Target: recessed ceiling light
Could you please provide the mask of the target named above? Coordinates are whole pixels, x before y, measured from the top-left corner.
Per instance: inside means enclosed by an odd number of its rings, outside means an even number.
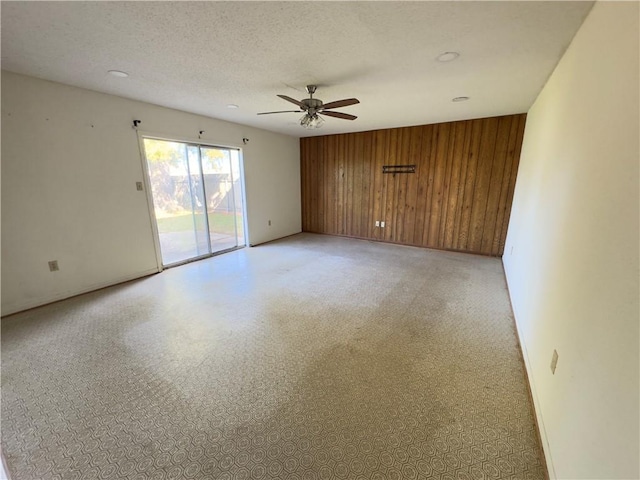
[[[469,100],[470,97],[464,96],[459,96],[461,97],[456,97],[452,99],[452,102],[463,102]]]
[[[116,70],[109,70],[108,73],[114,76],[122,78],[125,78],[129,76],[129,74],[125,72]]]
[[[229,104],[228,103],[227,108],[232,109],[238,109],[239,107],[238,105],[234,104]]]
[[[460,54],[457,52],[444,52],[437,57],[438,62],[449,62],[454,60],[459,57]]]

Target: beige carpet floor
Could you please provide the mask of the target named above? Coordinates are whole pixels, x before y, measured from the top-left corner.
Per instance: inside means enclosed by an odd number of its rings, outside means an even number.
[[[82,479],[543,479],[544,469],[500,259],[301,233],[283,240],[171,269],[153,276],[5,318],[2,323],[2,447],[13,480]]]

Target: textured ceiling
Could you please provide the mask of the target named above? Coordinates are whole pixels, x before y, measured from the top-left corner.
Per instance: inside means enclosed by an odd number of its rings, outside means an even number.
[[[2,69],[297,136],[337,133],[527,112],[591,7],[593,2],[104,2],[1,2]],[[294,106],[275,96],[281,93],[301,100],[306,84],[319,84],[316,96],[326,102],[356,96],[362,103],[338,110],[360,117],[354,121],[327,118],[323,128],[309,132],[298,125],[299,113],[257,116],[257,112],[289,109]],[[436,57],[447,50],[461,53],[459,58],[449,63],[437,62]],[[131,77],[123,79],[106,74],[111,69],[127,71]],[[469,96],[468,102],[453,103],[452,97]],[[227,103],[240,105],[238,109],[227,109]]]

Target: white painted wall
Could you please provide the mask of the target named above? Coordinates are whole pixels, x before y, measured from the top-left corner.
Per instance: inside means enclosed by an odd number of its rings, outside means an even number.
[[[563,479],[638,479],[639,471],[639,313],[639,130],[639,3],[597,3],[529,112],[508,235],[503,260],[542,432],[551,477]],[[551,375],[550,364],[554,348],[560,355],[555,375]]]
[[[202,142],[243,148],[248,216],[249,244],[254,245],[301,231],[299,139],[253,128],[2,71],[2,313],[7,314],[157,271],[151,224],[145,193],[136,191],[135,182],[144,179],[136,132],[131,127],[133,118],[142,120],[141,130],[176,138],[195,139],[203,129]],[[47,261],[59,260],[60,272],[49,273]],[[251,139],[246,146],[241,143],[244,136]]]

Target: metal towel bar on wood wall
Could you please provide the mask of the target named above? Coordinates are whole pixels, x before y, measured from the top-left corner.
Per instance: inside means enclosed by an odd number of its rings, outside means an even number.
[[[383,165],[382,169],[382,173],[385,174],[408,173],[415,173],[416,167],[415,163],[414,165]]]

